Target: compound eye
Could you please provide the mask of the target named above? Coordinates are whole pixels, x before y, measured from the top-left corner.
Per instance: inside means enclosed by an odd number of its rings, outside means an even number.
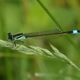
[[[13,35],[10,33],[8,33],[8,39],[12,41],[13,39]]]

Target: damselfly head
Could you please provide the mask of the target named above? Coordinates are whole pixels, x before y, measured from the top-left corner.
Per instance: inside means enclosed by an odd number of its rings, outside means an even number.
[[[12,33],[8,33],[8,39],[12,41],[13,41],[13,37]]]

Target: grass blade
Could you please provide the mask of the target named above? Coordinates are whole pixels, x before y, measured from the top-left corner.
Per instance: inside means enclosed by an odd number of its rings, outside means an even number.
[[[73,62],[65,55],[62,53],[55,47],[51,44],[50,45],[52,49],[53,51],[54,49],[54,53],[56,56],[65,60],[71,65],[79,71],[80,71],[80,68]]]

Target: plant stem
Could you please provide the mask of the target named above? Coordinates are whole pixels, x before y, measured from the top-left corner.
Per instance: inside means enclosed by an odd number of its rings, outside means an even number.
[[[61,26],[52,15],[50,12],[43,4],[40,0],[37,0],[37,1],[45,11],[52,20],[54,22],[55,22],[60,31],[63,31],[61,27]]]

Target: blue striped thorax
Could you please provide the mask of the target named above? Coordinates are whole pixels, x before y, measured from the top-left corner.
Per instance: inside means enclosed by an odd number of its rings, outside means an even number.
[[[10,33],[8,33],[8,39],[12,41],[19,40],[21,40],[26,39],[26,38],[23,33],[18,33],[20,34],[13,35]]]

